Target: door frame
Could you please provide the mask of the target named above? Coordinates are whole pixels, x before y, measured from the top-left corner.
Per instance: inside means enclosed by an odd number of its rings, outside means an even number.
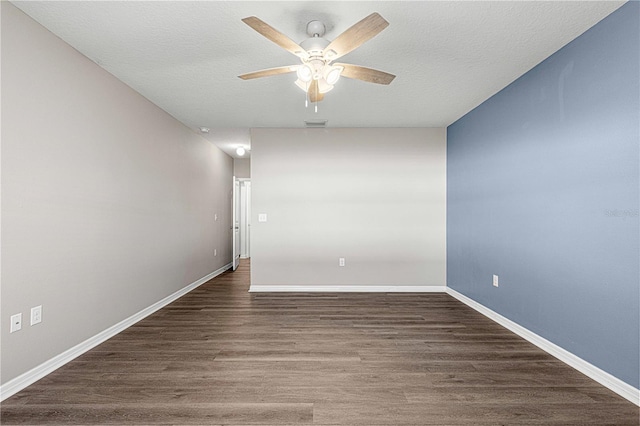
[[[239,265],[240,255],[240,231],[239,227],[240,201],[240,181],[234,174],[232,184],[232,219],[231,228],[232,250],[232,270],[235,271]]]
[[[251,220],[251,178],[239,178],[240,184],[240,210],[241,208],[240,217],[240,258],[243,259],[250,258],[250,254]]]

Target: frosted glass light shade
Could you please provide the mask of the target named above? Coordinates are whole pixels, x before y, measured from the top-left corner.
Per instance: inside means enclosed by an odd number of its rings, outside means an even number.
[[[307,83],[311,81],[313,77],[313,71],[312,69],[309,65],[306,64],[299,66],[297,70],[297,75],[299,79],[303,82]]]
[[[297,86],[306,93],[308,91],[309,83],[306,83],[299,79],[295,81],[296,86]]]
[[[318,80],[318,92],[322,94],[326,93],[332,90],[334,86],[330,84],[323,78],[322,78]]]
[[[324,77],[326,81],[328,84],[333,86],[339,80],[341,73],[344,68],[343,67],[335,66],[326,66],[324,72]]]

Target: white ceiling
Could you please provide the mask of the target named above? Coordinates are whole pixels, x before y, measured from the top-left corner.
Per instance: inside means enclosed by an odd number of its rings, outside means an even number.
[[[204,125],[212,129],[205,137],[222,146],[229,154],[239,144],[250,145],[248,127],[302,127],[307,119],[328,119],[328,127],[441,127],[449,125],[595,24],[624,3],[620,1],[493,1],[292,1],[13,1],[15,5],[88,57],[194,130]],[[305,27],[309,20],[322,20],[328,29],[325,38],[330,40],[375,10],[391,23],[383,32],[340,60],[386,71],[398,75],[389,87],[343,78],[319,105],[318,113],[304,106],[305,94],[293,84],[295,75],[289,74],[247,81],[240,80],[237,75],[255,70],[300,63],[296,57],[275,45],[240,21],[245,17],[255,15],[298,42],[306,38]]]

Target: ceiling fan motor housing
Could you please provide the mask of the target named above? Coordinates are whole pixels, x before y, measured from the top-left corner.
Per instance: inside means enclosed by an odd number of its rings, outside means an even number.
[[[300,45],[309,55],[310,57],[317,56],[322,56],[324,50],[330,43],[329,41],[321,37],[311,37],[301,42]]]

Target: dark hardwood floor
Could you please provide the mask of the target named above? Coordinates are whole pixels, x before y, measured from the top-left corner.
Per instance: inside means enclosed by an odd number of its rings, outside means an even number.
[[[237,271],[223,274],[3,402],[0,419],[2,424],[77,424],[158,424],[363,425],[545,424],[639,425],[639,408],[449,296],[445,294],[334,294],[304,293],[249,294],[249,263],[245,260]]]

